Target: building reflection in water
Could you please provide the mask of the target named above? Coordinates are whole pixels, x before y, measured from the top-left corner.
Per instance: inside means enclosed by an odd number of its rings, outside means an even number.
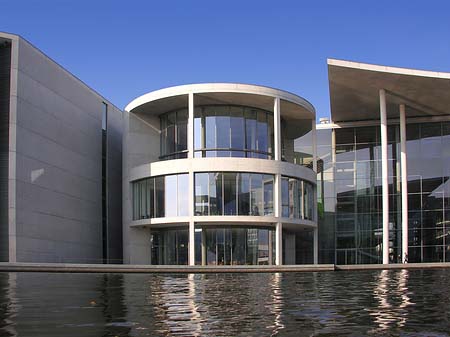
[[[257,319],[261,328],[270,335],[275,335],[285,327],[282,321],[283,303],[283,294],[281,282],[282,274],[265,274],[261,279],[261,274],[256,276],[251,274],[240,275],[222,274],[202,274],[166,277],[158,282],[150,282],[148,305],[154,310],[153,317],[159,333],[174,335],[191,335],[195,336],[224,334],[225,335],[235,335],[245,333],[254,333],[254,324]]]
[[[129,323],[125,321],[126,309],[123,302],[123,275],[117,274],[112,275],[96,274],[26,273],[0,273],[0,336],[80,336],[84,335],[113,336],[117,335],[126,336],[130,330]]]
[[[10,336],[18,336],[15,326],[14,322],[16,318],[19,308],[19,304],[16,297],[17,273],[0,273],[0,332],[1,336],[9,337]]]
[[[408,312],[407,308],[413,304],[409,296],[408,283],[409,271],[407,270],[394,271],[382,270],[378,276],[377,283],[373,290],[374,297],[378,302],[378,306],[374,307],[370,309],[370,314],[377,326],[374,330],[374,332],[381,332],[389,330],[395,327],[400,329],[406,325],[408,318]]]

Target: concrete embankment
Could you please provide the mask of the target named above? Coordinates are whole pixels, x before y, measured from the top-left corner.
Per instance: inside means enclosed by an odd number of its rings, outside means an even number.
[[[178,273],[266,273],[289,272],[312,272],[335,271],[353,271],[376,270],[415,269],[450,268],[450,263],[425,263],[393,264],[385,265],[381,264],[347,265],[320,264],[316,265],[294,265],[272,266],[158,266],[140,265],[102,264],[74,264],[52,263],[3,263],[0,263],[0,272],[48,272],[83,273],[163,273],[167,274]]]

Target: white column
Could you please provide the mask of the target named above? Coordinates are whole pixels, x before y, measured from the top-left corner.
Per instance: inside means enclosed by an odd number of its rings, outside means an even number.
[[[317,226],[314,230],[313,247],[313,262],[314,264],[318,264],[318,229]]]
[[[194,94],[189,92],[188,97],[188,133],[187,137],[188,149],[188,158],[194,158]]]
[[[402,215],[402,261],[407,264],[408,250],[408,192],[407,165],[406,138],[406,118],[405,105],[401,103],[400,108],[400,132],[401,154],[401,193]]]
[[[380,102],[380,120],[381,142],[381,150],[382,154],[381,158],[382,170],[382,208],[383,212],[382,217],[382,234],[383,232],[382,250],[383,264],[389,264],[389,192],[388,169],[388,151],[387,128],[386,94],[384,89],[379,90]]]
[[[276,251],[275,262],[276,265],[282,265],[282,224],[281,222],[277,222],[276,225],[275,239],[276,243],[275,241],[276,248],[275,246]]]
[[[273,246],[272,235],[269,235],[268,239],[269,259],[269,263],[267,264],[272,265],[273,265]]]
[[[202,266],[203,266],[207,264],[207,259],[206,242],[206,232],[204,228],[202,229],[201,238],[201,256],[202,262],[201,260]]]
[[[195,264],[195,224],[193,220],[192,219],[189,223],[189,264],[190,266],[194,266]]]
[[[312,121],[312,142],[313,168],[314,172],[318,173],[317,172],[317,145],[316,126],[316,122],[314,118]]]
[[[189,173],[189,177],[188,204],[189,202],[188,208],[190,220],[189,223],[189,251],[188,255],[189,261],[189,265],[195,265],[195,224],[193,219],[194,215],[194,174],[191,170]]]
[[[281,217],[282,215],[281,206],[282,202],[281,193],[281,183],[282,177],[281,179],[281,174],[277,174],[275,175],[274,188],[274,216],[277,217]]]
[[[275,160],[281,160],[281,120],[280,103],[280,99],[281,98],[277,97],[274,100],[274,150]]]
[[[312,141],[313,163],[313,170],[316,174],[316,183],[317,181],[317,140],[316,121],[314,118],[312,121]],[[313,252],[313,260],[314,264],[318,264],[318,227],[314,229]],[[316,207],[315,208],[314,220],[316,223],[316,227],[318,224],[317,203],[315,203]],[[317,186],[314,194],[315,198],[314,200],[317,201]]]
[[[276,218],[280,218],[282,214],[281,205],[282,201],[281,194],[281,174],[275,174],[274,193],[274,215]],[[277,221],[275,231],[275,242],[272,242],[272,244],[275,244],[275,265],[282,265],[282,223]]]
[[[191,170],[189,173],[189,188],[188,207],[190,219],[189,224],[189,250],[188,255],[189,261],[189,265],[195,265],[195,224],[193,220],[194,212],[194,174]],[[194,158],[194,94],[189,92],[188,97],[188,130],[187,134],[188,148],[188,158]]]

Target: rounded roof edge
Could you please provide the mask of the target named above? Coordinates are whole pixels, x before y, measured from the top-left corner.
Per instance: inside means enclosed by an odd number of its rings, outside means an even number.
[[[316,113],[314,106],[307,100],[295,94],[282,90],[266,86],[237,83],[199,83],[197,84],[189,84],[169,87],[150,92],[140,96],[131,101],[125,108],[124,110],[128,112],[144,104],[157,100],[174,96],[185,95],[191,93],[195,94],[202,93],[233,93],[250,94],[275,97],[297,104],[308,110],[315,115]]]

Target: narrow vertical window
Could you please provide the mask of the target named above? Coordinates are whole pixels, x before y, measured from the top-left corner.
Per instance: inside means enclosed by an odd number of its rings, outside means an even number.
[[[103,102],[102,121],[102,257],[103,263],[108,263],[108,230],[107,201],[108,196],[107,185],[107,125],[108,105]]]

